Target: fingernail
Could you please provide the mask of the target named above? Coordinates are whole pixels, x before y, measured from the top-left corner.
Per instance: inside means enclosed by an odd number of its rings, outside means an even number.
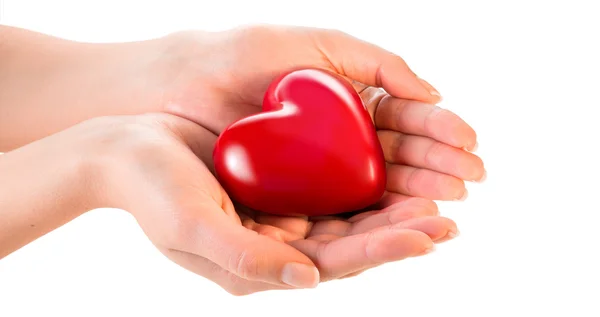
[[[434,252],[436,248],[435,245],[436,244],[432,244],[431,246],[427,248],[422,252],[418,255],[424,255]]]
[[[433,96],[437,97],[439,100],[440,102],[443,98],[439,92],[437,90],[433,89],[431,91],[430,89],[430,94]]]
[[[477,142],[471,147],[467,146],[463,147],[463,150],[471,152],[476,152],[478,148],[478,142]]]
[[[480,179],[476,180],[476,182],[481,183],[483,183],[487,178],[487,172],[485,169],[484,172],[482,176],[481,175]]]
[[[454,231],[450,231],[447,233],[447,237],[451,239],[453,239],[460,235],[460,231],[457,229]]]
[[[461,196],[455,199],[455,201],[464,201],[466,200],[468,196],[468,192],[466,188]]]
[[[419,78],[419,79],[422,84],[431,95],[437,98],[440,102],[443,98],[439,92],[433,86],[423,79]]]
[[[318,268],[304,264],[298,263],[288,263],[283,267],[282,274],[281,278],[283,282],[293,287],[300,288],[313,288],[317,286],[320,280]]]

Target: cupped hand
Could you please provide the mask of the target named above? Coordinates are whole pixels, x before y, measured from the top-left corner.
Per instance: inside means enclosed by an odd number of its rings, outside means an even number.
[[[309,67],[324,69],[338,73],[351,82],[367,106],[378,132],[388,166],[388,192],[437,200],[464,200],[467,195],[465,181],[481,181],[486,177],[483,161],[473,153],[477,143],[476,132],[456,114],[435,105],[441,98],[438,92],[428,83],[414,74],[402,58],[377,46],[358,39],[339,31],[323,29],[266,25],[253,25],[215,33],[190,31],[176,33],[164,38],[171,48],[168,55],[173,60],[169,87],[163,95],[163,110],[198,123],[218,135],[230,124],[237,120],[260,111],[265,91],[275,77],[290,70]]]
[[[380,264],[425,254],[432,250],[435,242],[444,241],[456,235],[457,229],[454,221],[438,216],[436,205],[432,201],[393,194],[395,202],[382,204],[378,209],[358,214],[349,219],[338,217],[314,218],[272,216],[250,211],[242,206],[235,206],[213,176],[211,154],[216,137],[207,130],[192,122],[176,116],[161,114],[98,118],[77,126],[75,134],[83,138],[83,152],[97,163],[95,188],[100,206],[120,208],[129,211],[155,246],[172,261],[187,269],[215,282],[231,294],[242,295],[274,289],[314,288],[319,282],[351,276]]]

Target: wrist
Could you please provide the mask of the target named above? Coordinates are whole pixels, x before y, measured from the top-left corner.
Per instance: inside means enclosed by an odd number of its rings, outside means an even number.
[[[60,138],[51,137],[27,145],[16,150],[0,155],[0,174],[4,185],[0,193],[0,251],[0,258],[76,218],[86,212],[96,207],[95,190],[93,190],[94,182],[89,173],[90,169],[88,164],[80,153],[75,153],[71,147],[66,147]]]

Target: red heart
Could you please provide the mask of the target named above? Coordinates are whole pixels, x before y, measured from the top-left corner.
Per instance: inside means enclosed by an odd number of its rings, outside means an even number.
[[[382,150],[370,117],[359,95],[348,82],[336,74],[316,69],[306,69],[289,72],[275,79],[268,88],[263,103],[263,112],[242,119],[229,126],[218,138],[213,155],[217,178],[232,199],[250,208],[268,213],[282,215],[327,215],[358,210],[377,202],[383,194],[386,182],[385,163]]]

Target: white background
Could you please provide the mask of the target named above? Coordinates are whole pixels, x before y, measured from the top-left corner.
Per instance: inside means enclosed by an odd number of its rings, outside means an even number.
[[[479,150],[488,170],[488,182],[469,186],[470,198],[463,203],[440,203],[442,214],[456,220],[462,233],[456,240],[440,245],[434,254],[381,267],[354,278],[322,284],[315,290],[260,293],[246,297],[232,297],[216,286],[168,261],[150,244],[132,217],[119,210],[95,210],[0,261],[0,316],[142,316],[155,313],[162,316],[390,316],[541,316],[548,312],[563,316],[600,316],[600,273],[597,193],[600,188],[599,155],[600,18],[597,1],[325,1],[145,1],[45,1],[5,0],[1,22],[71,39],[96,42],[138,40],[190,28],[217,30],[248,23],[275,23],[336,28],[401,54],[418,74],[438,88],[446,100],[440,105],[456,112],[474,126],[479,136]]]

